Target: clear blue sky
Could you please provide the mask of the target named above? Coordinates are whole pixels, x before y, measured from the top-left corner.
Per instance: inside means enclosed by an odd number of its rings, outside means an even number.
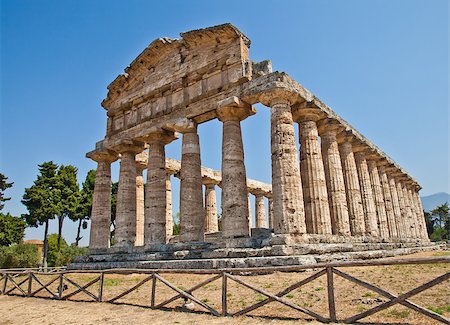
[[[250,55],[254,61],[272,59],[274,70],[285,71],[320,98],[401,165],[423,185],[422,195],[449,191],[449,3],[445,0],[309,1],[105,1],[95,0],[60,1],[6,1],[1,1],[1,82],[0,171],[8,176],[15,186],[6,193],[13,197],[4,210],[16,215],[26,211],[20,202],[25,187],[31,186],[37,175],[37,165],[50,159],[60,164],[72,164],[78,167],[80,183],[95,164],[83,156],[105,135],[106,114],[99,104],[106,94],[106,86],[155,38],[166,36],[176,38],[180,32],[231,22],[245,33],[252,41]],[[257,105],[258,114],[242,123],[248,177],[270,182],[269,109]],[[221,158],[221,130],[219,122],[211,122],[200,126],[202,164],[219,170]],[[180,140],[167,147],[167,156],[180,158]],[[74,226],[67,223],[64,235],[71,242],[75,236]],[[42,238],[41,230],[27,231],[27,238]],[[118,166],[114,166],[113,178],[117,179]],[[56,221],[51,230],[56,232]],[[178,186],[174,181],[175,195]],[[175,201],[174,210],[179,208]]]

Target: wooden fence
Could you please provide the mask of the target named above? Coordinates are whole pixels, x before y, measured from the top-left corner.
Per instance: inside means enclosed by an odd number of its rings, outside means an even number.
[[[433,257],[432,258],[394,259],[361,261],[326,263],[320,263],[312,265],[271,267],[216,269],[119,269],[97,270],[63,270],[50,273],[31,270],[22,271],[0,270],[1,294],[34,297],[40,292],[44,290],[49,294],[51,299],[67,300],[81,293],[87,295],[92,301],[112,303],[136,290],[144,284],[151,281],[150,308],[159,309],[180,298],[191,301],[215,316],[235,316],[244,315],[265,305],[275,301],[324,323],[333,322],[352,323],[386,309],[394,305],[399,304],[446,324],[450,324],[450,320],[434,312],[412,302],[408,299],[450,278],[450,271],[397,296],[381,288],[353,276],[343,271],[347,267],[357,267],[391,265],[412,265],[446,263],[450,263],[450,257]],[[334,281],[336,275],[383,296],[388,300],[374,307],[343,319],[337,319],[336,314],[335,287]],[[326,275],[327,287],[328,315],[324,316],[304,307],[299,306],[284,298],[290,292],[322,276]],[[291,285],[275,294],[270,293],[244,281],[236,275],[241,274],[247,275],[274,272],[294,272],[311,269],[315,272],[306,278]],[[232,313],[228,310],[227,292],[231,280],[264,296],[263,300]],[[104,279],[107,274],[118,274],[123,275],[136,274],[147,275],[143,279],[132,287],[104,301]],[[194,296],[194,292],[210,283],[221,278],[221,310],[216,309]],[[208,274],[213,275],[188,289],[181,289],[161,276],[168,273],[189,274]],[[176,294],[160,303],[156,304],[155,299],[157,295],[156,285],[158,281],[173,290]],[[69,278],[68,274],[82,274],[94,274],[94,279],[82,285]],[[40,275],[53,275],[52,279],[44,284],[39,278]],[[77,289],[64,295],[64,288],[68,283]],[[57,281],[58,287],[55,293],[48,287]],[[87,289],[99,282],[97,293]],[[24,279],[18,280],[21,275]]]

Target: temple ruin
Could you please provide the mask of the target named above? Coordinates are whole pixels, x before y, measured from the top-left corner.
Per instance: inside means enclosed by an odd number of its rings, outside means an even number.
[[[271,61],[253,62],[249,56],[250,39],[230,23],[182,33],[180,39],[161,38],[154,41],[109,85],[107,97],[102,103],[107,115],[106,135],[87,156],[97,162],[90,240],[90,253],[72,266],[78,268],[132,267],[172,267],[184,262],[195,261],[195,267],[221,267],[240,264],[253,265],[311,263],[310,254],[351,253],[361,257],[362,252],[391,252],[397,254],[409,249],[430,247],[419,193],[420,185],[407,172],[310,92],[284,72],[272,72]],[[272,185],[247,179],[241,130],[241,121],[257,113],[253,105],[262,103],[270,112]],[[197,126],[217,118],[223,127],[221,172],[202,167]],[[115,244],[110,247],[111,207],[111,163],[121,161],[115,227]],[[170,174],[180,178],[180,235],[174,236],[172,230],[172,199]],[[182,141],[182,161],[166,158],[165,146],[173,141]],[[215,187],[221,187],[221,228],[219,232]],[[255,195],[256,206],[249,207],[249,195]],[[251,223],[249,212],[254,207],[256,224]],[[299,139],[295,138],[294,123],[299,123]],[[142,171],[147,169],[145,193]],[[267,216],[264,197],[269,204]],[[300,142],[300,153],[296,146],[296,141]]]

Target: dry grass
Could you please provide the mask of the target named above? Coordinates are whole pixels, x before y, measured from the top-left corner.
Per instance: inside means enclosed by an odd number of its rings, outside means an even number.
[[[168,305],[169,310],[152,310],[148,308],[150,302],[151,280],[135,291],[117,301],[120,304],[88,303],[90,298],[82,292],[71,299],[84,300],[79,302],[5,296],[0,296],[0,312],[3,316],[0,320],[0,324],[117,324],[127,322],[131,324],[149,323],[154,324],[196,324],[200,323],[217,324],[268,324],[276,322],[278,324],[294,324],[295,320],[300,318],[309,324],[314,324],[308,316],[275,302],[266,305],[250,313],[251,317],[225,318],[214,317],[204,313],[202,307],[195,305],[193,313],[179,312],[184,302],[181,298]],[[401,294],[450,270],[450,264],[433,264],[429,265],[411,265],[341,268],[341,270],[365,281],[378,286],[394,294]],[[337,316],[341,318],[369,309],[387,300],[376,293],[336,276],[335,281]],[[305,307],[325,316],[327,311],[326,277],[322,276],[312,282],[287,294],[284,298],[299,306]],[[278,272],[273,274],[252,276],[240,276],[239,278],[268,292],[275,293],[300,280],[310,276],[313,272],[282,273]],[[400,305],[396,305],[381,312],[366,318],[364,322],[398,324],[433,324],[434,320]],[[448,280],[410,299],[414,302],[446,317],[450,317],[450,288]],[[244,287],[228,279],[228,308],[231,313],[263,300],[265,296]],[[109,299],[131,287],[148,275],[106,275],[104,285],[104,300]],[[218,311],[221,307],[221,280],[219,279],[196,291],[195,296]],[[197,275],[161,274],[164,278],[184,290],[193,286],[212,275]],[[156,303],[157,304],[177,293],[158,281]],[[68,276],[78,283],[88,283],[95,275],[82,274]],[[415,254],[407,257],[447,256],[450,252],[429,252]],[[54,276],[40,276],[42,283],[50,281]],[[97,295],[99,285],[95,284],[88,289]],[[69,284],[66,294],[75,290],[74,286]],[[42,291],[37,295],[48,298],[48,293]],[[50,288],[56,293],[57,281]]]

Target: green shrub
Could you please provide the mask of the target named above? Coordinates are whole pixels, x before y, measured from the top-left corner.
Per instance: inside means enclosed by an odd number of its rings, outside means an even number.
[[[55,262],[55,266],[65,266],[73,262],[74,258],[78,256],[85,255],[87,252],[88,248],[84,247],[80,247],[76,246],[73,243],[73,245],[62,247],[59,256],[58,255]]]
[[[38,249],[36,245],[30,244],[18,244],[10,246],[4,246],[0,247],[0,268],[30,268],[37,267],[40,261],[40,258],[38,254]]]

